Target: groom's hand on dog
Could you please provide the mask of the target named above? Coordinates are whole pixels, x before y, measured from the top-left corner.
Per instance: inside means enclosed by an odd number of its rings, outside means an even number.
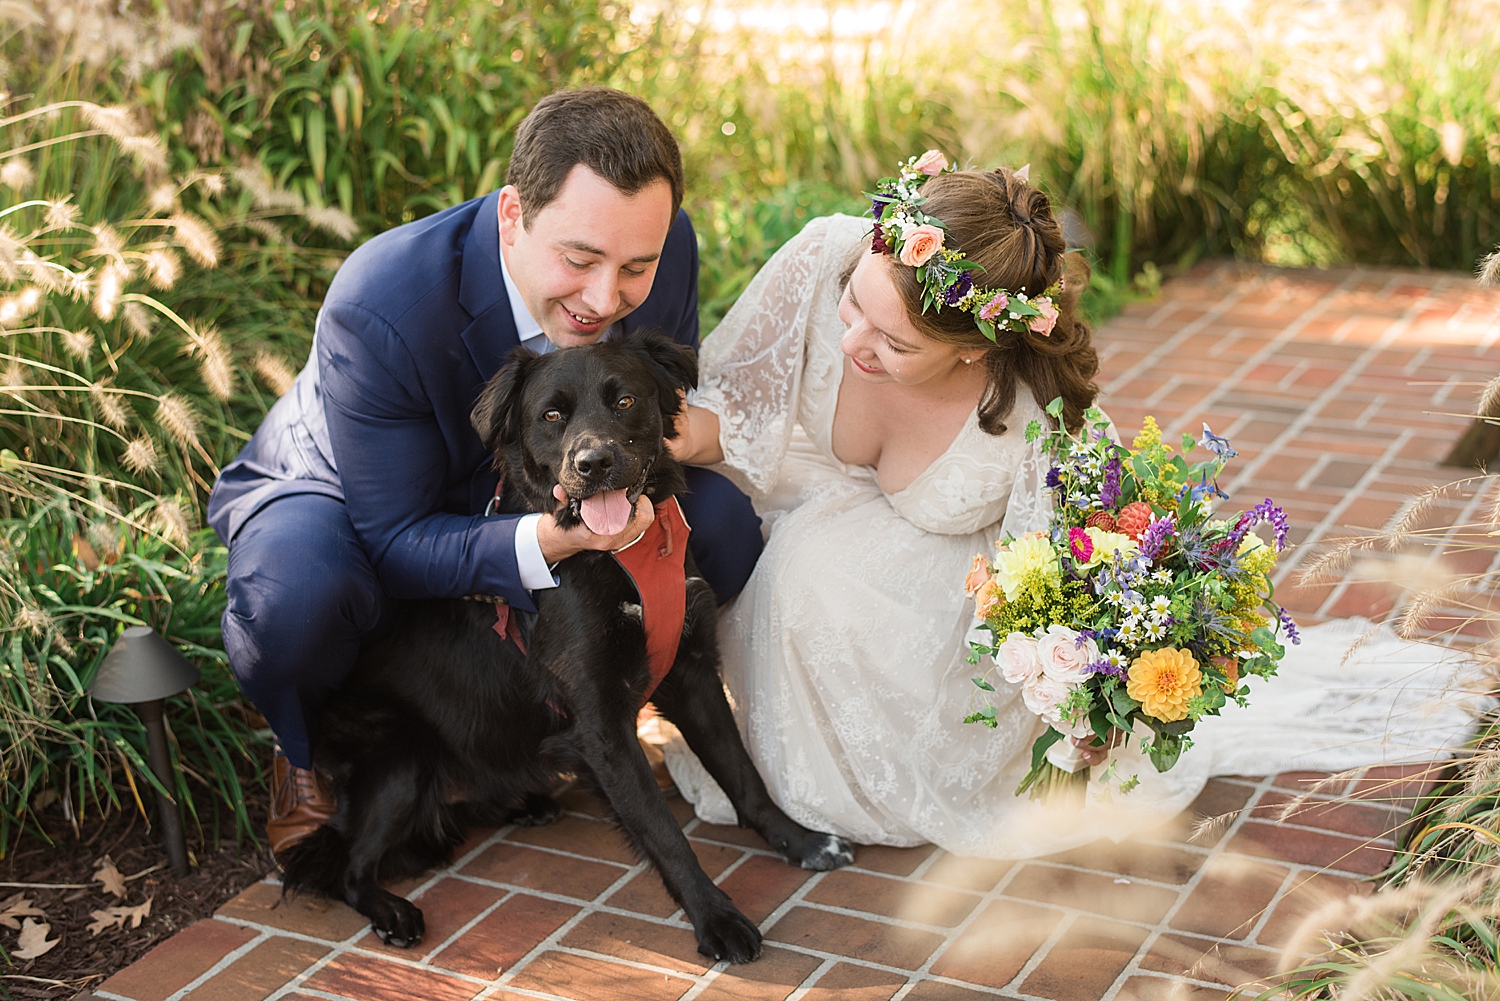
[[[637,539],[653,523],[655,516],[654,506],[648,497],[643,494],[637,500],[630,519],[623,531],[613,536],[596,535],[583,524],[567,530],[560,528],[553,515],[544,515],[537,524],[537,539],[544,559],[551,565],[585,550],[611,551],[620,549]],[[554,495],[559,502],[559,511],[568,499],[561,485],[554,487]]]

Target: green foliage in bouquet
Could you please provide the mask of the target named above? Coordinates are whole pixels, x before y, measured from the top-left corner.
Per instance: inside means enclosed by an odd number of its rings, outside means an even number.
[[[1129,450],[1115,443],[1101,411],[1090,409],[1078,434],[1060,429],[1061,400],[1047,407],[1057,431],[1033,421],[1026,434],[1050,459],[1045,483],[1054,500],[1049,528],[1000,540],[995,557],[977,556],[965,585],[993,642],[973,644],[973,662],[990,655],[1005,682],[1019,686],[1026,706],[1050,725],[1033,747],[1033,765],[1018,793],[1038,783],[1059,784],[1047,752],[1067,736],[1102,748],[1145,728],[1144,746],[1157,770],[1168,771],[1191,744],[1190,732],[1201,717],[1218,714],[1231,700],[1244,706],[1250,693],[1245,676],[1271,677],[1284,651],[1277,634],[1297,639],[1292,619],[1273,601],[1271,578],[1288,529],[1284,513],[1269,500],[1229,521],[1214,519],[1213,502],[1224,497],[1216,480],[1235,451],[1205,426],[1201,442],[1184,435],[1180,454],[1162,442],[1159,427],[1151,416]],[[997,710],[986,704],[965,721],[996,726]],[[1274,544],[1268,544],[1250,530],[1262,522],[1272,525]],[[997,690],[984,678],[974,679],[981,691]],[[1188,458],[1201,444],[1205,458]]]

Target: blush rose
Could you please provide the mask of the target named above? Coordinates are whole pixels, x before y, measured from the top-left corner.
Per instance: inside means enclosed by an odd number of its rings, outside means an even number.
[[[944,247],[944,230],[929,224],[924,224],[913,228],[906,233],[900,255],[901,263],[913,267],[921,267]]]

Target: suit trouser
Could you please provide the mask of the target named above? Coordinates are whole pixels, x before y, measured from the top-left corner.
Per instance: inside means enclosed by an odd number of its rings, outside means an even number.
[[[327,696],[349,672],[363,643],[377,631],[387,599],[377,574],[357,538],[342,501],[322,494],[295,494],[274,501],[248,518],[230,545],[226,586],[228,602],[222,621],[223,641],[234,673],[242,689],[268,721],[293,766],[311,767],[310,725]],[[723,476],[704,469],[686,467],[688,491],[679,499],[692,530],[689,544],[700,571],[721,603],[740,593],[762,549],[760,522],[747,497]]]

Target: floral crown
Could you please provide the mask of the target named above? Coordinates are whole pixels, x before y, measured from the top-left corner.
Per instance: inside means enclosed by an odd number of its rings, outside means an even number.
[[[970,313],[982,335],[995,343],[998,328],[1049,336],[1059,315],[1054,299],[1061,294],[1065,283],[1061,279],[1036,298],[1028,298],[1025,292],[1000,289],[982,289],[975,285],[973,272],[984,270],[961,252],[945,247],[945,224],[919,210],[925,199],[919,189],[931,176],[958,170],[937,150],[929,150],[919,157],[913,156],[899,166],[899,177],[881,178],[874,193],[865,192],[872,201],[873,230],[872,251],[893,256],[903,264],[913,267],[923,290],[923,313],[930,307],[940,311],[944,306]]]

